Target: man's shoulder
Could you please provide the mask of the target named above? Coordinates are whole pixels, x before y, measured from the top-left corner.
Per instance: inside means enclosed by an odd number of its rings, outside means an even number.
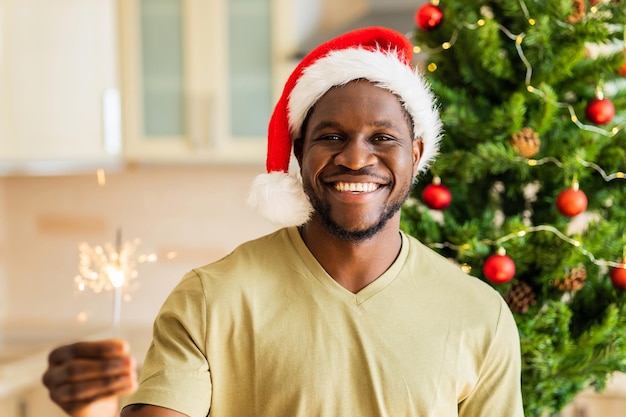
[[[198,277],[202,280],[212,279],[218,279],[228,276],[231,280],[238,276],[257,276],[273,270],[281,264],[280,260],[285,260],[294,257],[290,254],[295,254],[288,229],[280,229],[271,233],[245,242],[236,247],[233,251],[220,259],[193,269],[185,277],[190,278]]]
[[[219,259],[196,268],[194,270],[200,270],[209,269],[224,263],[230,262],[241,257],[264,258],[268,252],[270,253],[284,247],[289,244],[289,236],[288,229],[283,228],[256,238],[251,239],[240,244],[233,249],[230,253]]]

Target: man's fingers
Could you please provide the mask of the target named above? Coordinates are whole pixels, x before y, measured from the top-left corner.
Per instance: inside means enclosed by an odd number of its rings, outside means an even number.
[[[109,378],[118,376],[131,374],[135,372],[136,364],[134,358],[127,356],[125,357],[94,360],[95,359],[77,359],[58,365],[49,368],[43,375],[42,381],[45,386],[50,388],[60,384],[78,382],[99,378]]]
[[[43,384],[48,390],[51,399],[68,413],[75,416],[84,415],[96,416],[113,414],[111,413],[90,414],[93,408],[103,407],[114,410],[116,402],[119,396],[128,394],[136,388],[137,382],[136,362],[129,354],[128,344],[124,340],[118,339],[104,340],[79,342],[54,349],[48,356],[48,367],[42,377]]]
[[[96,359],[107,358],[120,357],[128,354],[129,350],[127,342],[121,339],[106,339],[108,340],[88,341],[83,341],[59,347],[53,350],[49,355],[48,362],[50,366],[61,364],[73,359],[80,358],[92,358]]]
[[[126,394],[133,390],[136,386],[136,376],[133,374],[122,374],[113,376],[63,384],[57,386],[52,390],[50,390],[50,396],[53,401],[59,404],[78,404],[92,401],[109,396],[117,396]]]

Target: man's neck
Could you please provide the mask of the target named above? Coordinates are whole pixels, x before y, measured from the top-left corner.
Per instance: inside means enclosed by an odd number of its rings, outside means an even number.
[[[370,239],[356,242],[345,240],[334,236],[324,227],[313,221],[300,228],[300,232],[305,243],[313,255],[330,276],[343,287],[353,293],[357,293],[379,277],[393,264],[401,249],[402,241],[399,231],[399,222],[394,222],[392,218],[382,230]]]

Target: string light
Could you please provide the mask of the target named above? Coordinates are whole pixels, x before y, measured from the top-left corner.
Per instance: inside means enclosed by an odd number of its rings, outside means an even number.
[[[465,28],[467,29],[474,30],[480,27],[484,26],[485,22],[482,18],[475,23],[476,24],[472,24],[465,22],[463,23],[453,31],[451,36],[449,40],[442,43],[439,47],[435,48],[430,48],[424,45],[418,46],[414,46],[413,50],[415,53],[426,52],[431,54],[440,53],[453,47],[458,39],[458,35],[461,29]]]
[[[609,130],[603,129],[597,126],[582,123],[577,115],[573,106],[567,103],[552,100],[542,91],[532,85],[532,80],[533,68],[525,55],[522,45],[526,35],[525,33],[515,34],[504,26],[499,24],[498,27],[506,36],[514,42],[517,53],[520,59],[526,68],[525,83],[527,91],[540,97],[547,102],[559,108],[567,109],[570,115],[570,119],[579,129],[599,134],[608,137],[614,137],[626,127],[626,122],[621,123]],[[458,38],[459,32],[463,29],[475,30],[485,25],[485,20],[481,18],[475,23],[462,22],[454,29],[449,40],[444,42],[437,48],[430,48],[422,46],[414,47],[414,52],[419,53],[423,51],[432,54],[440,53],[450,49],[455,45]],[[519,3],[526,19],[532,27],[537,21],[531,17],[524,1],[520,0]],[[430,63],[427,67],[430,72],[436,71],[437,67],[434,63]],[[597,13],[597,8],[591,8],[592,13]],[[557,22],[568,26],[572,26],[564,22]]]
[[[579,157],[576,157],[577,162],[586,167],[591,168],[595,170],[601,175],[605,182],[609,182],[616,179],[626,179],[626,173],[619,171],[611,174],[607,174],[605,170],[595,163],[586,161]],[[526,162],[529,166],[538,166],[543,165],[547,163],[552,163],[556,165],[561,168],[563,167],[563,163],[557,159],[553,157],[546,157],[538,160],[534,159],[527,159]],[[522,160],[522,158],[517,158],[517,160]]]
[[[543,165],[547,163],[553,163],[562,169],[563,165],[558,159],[557,159],[553,157],[546,157],[538,160],[534,159],[528,159],[526,163],[530,166],[538,166]],[[520,160],[523,158],[518,158],[516,159]]]
[[[620,171],[612,174],[608,175],[606,173],[601,167],[594,163],[585,161],[578,157],[576,158],[581,165],[592,168],[601,174],[601,175],[606,182],[616,179],[625,179],[626,177],[625,173]]]
[[[519,3],[522,10],[526,19],[530,22],[532,20],[534,21],[534,19],[532,19],[531,20],[530,15],[526,5],[524,1],[522,0],[520,0]]]
[[[596,259],[592,253],[583,248],[581,242],[567,236],[555,227],[547,225],[540,225],[526,228],[522,230],[505,235],[495,240],[485,239],[479,241],[479,243],[498,246],[507,241],[516,238],[521,238],[525,236],[529,233],[540,232],[550,232],[556,235],[557,237],[575,247],[593,263],[600,266],[617,267],[623,267],[622,263]],[[617,179],[626,179],[626,174],[623,172],[618,172],[608,175],[601,167],[594,163],[586,161],[577,156],[577,160],[581,165],[592,168],[601,174],[604,180],[607,182]],[[534,159],[527,159],[528,166],[537,166],[549,163],[553,163],[559,167],[563,167],[562,162],[553,157],[546,157],[538,160]],[[461,250],[466,251],[472,247],[469,244],[457,245],[447,242],[442,243],[434,243],[429,246],[440,249],[449,248],[457,251]],[[468,268],[472,268],[464,264],[464,270]]]
[[[618,179],[626,179],[626,175],[623,171],[618,171],[612,174],[607,174],[605,170],[596,163],[586,161],[577,155],[576,160],[580,164],[588,168],[592,168],[598,172],[601,175],[605,182],[609,182]],[[563,168],[563,163],[557,159],[551,156],[545,158],[539,159],[527,159],[526,162],[528,165],[533,167],[536,166],[543,165],[547,163],[552,163],[560,168]],[[523,158],[518,158],[519,161]]]
[[[626,127],[626,122],[616,125],[609,131],[596,126],[582,123],[573,106],[567,103],[552,100],[549,96],[540,89],[532,85],[533,69],[525,54],[523,46],[526,33],[513,34],[507,27],[499,24],[498,29],[513,41],[519,58],[526,68],[524,83],[528,92],[538,96],[558,108],[567,109],[572,123],[582,130],[599,134],[608,137],[615,136]],[[560,239],[576,248],[594,264],[605,267],[625,267],[622,263],[614,262],[601,259],[596,259],[594,255],[583,247],[581,242],[569,237],[555,227],[548,225],[539,225],[530,227],[505,235],[495,240],[483,239],[479,243],[491,245],[500,245],[511,239],[522,238],[529,233],[545,232],[552,233]],[[439,53],[451,49],[455,44],[462,29],[476,30],[486,25],[485,20],[481,18],[476,23],[462,22],[453,30],[449,40],[444,42],[437,48],[430,48],[422,46],[414,48],[415,53],[425,52],[433,54]],[[626,173],[619,171],[609,175],[597,164],[589,162],[577,156],[576,160],[585,167],[595,169],[606,182],[618,179],[626,179]],[[541,159],[526,159],[526,163],[530,166],[539,166],[551,162],[562,169],[564,163],[553,157],[546,157]],[[431,247],[440,249],[449,248],[456,251],[466,251],[472,248],[470,244],[456,245],[448,242],[430,244]],[[524,1],[519,0],[520,7],[526,19],[531,26],[536,25],[536,20],[532,18]],[[431,72],[438,70],[436,64],[432,62],[427,65],[427,69]],[[467,272],[471,271],[471,266],[464,264],[460,267]],[[594,6],[590,9],[590,13],[598,13],[598,7]],[[572,27],[567,22],[556,22],[562,25]],[[481,10],[484,16],[491,14],[485,10]],[[625,49],[626,47],[626,31],[625,33]]]
[[[537,226],[532,226],[522,230],[505,235],[495,240],[485,239],[478,241],[478,243],[495,246],[499,246],[509,240],[516,238],[521,238],[525,236],[529,233],[544,232],[549,232],[555,235],[560,239],[576,248],[593,263],[599,266],[608,267],[623,267],[623,264],[619,262],[608,261],[603,259],[596,259],[594,255],[583,247],[581,242],[567,236],[555,227],[548,225],[539,225]],[[471,248],[470,244],[456,245],[446,241],[442,243],[433,243],[428,246],[439,249],[449,248],[456,251],[467,250]]]

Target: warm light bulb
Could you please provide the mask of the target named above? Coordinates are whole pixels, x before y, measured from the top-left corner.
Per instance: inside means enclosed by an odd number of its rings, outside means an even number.
[[[104,169],[99,169],[96,171],[97,181],[99,186],[104,186],[106,183],[106,178]]]

